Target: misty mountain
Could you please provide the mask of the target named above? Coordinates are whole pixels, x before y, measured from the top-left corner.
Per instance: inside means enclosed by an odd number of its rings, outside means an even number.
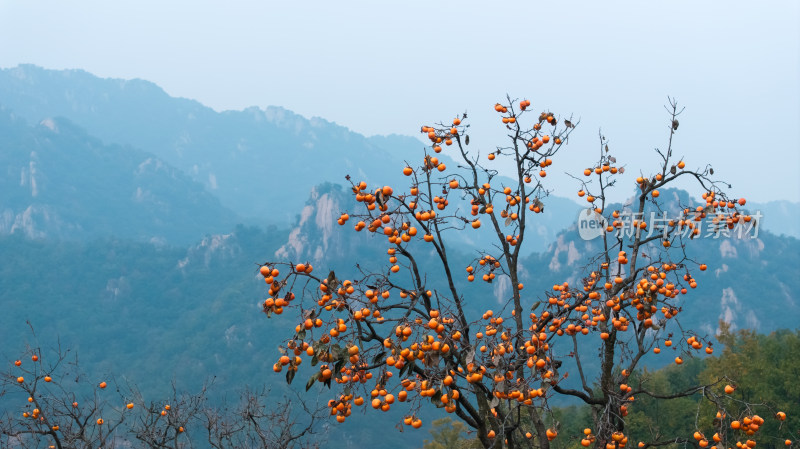
[[[81,70],[51,71],[28,65],[0,71],[0,102],[17,114],[36,124],[46,117],[61,116],[68,118],[105,142],[125,144],[150,152],[186,173],[220,198],[222,202],[242,216],[288,225],[294,220],[312,187],[322,182],[344,183],[347,173],[359,180],[382,184],[398,181],[402,175],[398,165],[406,155],[397,153],[400,147],[417,152],[423,145],[414,139],[389,137],[372,140],[319,118],[307,119],[282,108],[274,107],[263,109],[253,107],[240,111],[217,112],[193,100],[171,97],[155,84],[141,80],[101,79]],[[377,145],[394,139],[404,143],[390,145],[392,153]]]
[[[208,233],[218,233],[231,229],[238,219],[234,213],[221,205],[218,199],[177,169],[153,155],[130,147],[104,144],[64,118],[48,118],[32,126],[8,111],[0,108],[0,186],[0,234],[19,233],[32,238],[65,238],[74,239],[107,236],[162,242],[191,243]]]
[[[240,111],[217,112],[193,100],[171,97],[155,84],[141,80],[102,79],[80,70],[47,70],[31,65],[22,65],[15,68],[0,70],[0,104],[34,124],[51,117],[65,117],[105,142],[127,145],[152,153],[165,162],[181,170],[220,199],[222,204],[254,223],[274,223],[284,226],[292,225],[304,207],[309,193],[314,187],[327,182],[348,186],[344,175],[351,175],[354,182],[365,181],[371,186],[393,185],[396,189],[409,187],[409,179],[402,175],[404,164],[421,165],[424,145],[416,138],[397,135],[365,137],[343,127],[319,118],[308,119],[278,107],[259,108],[253,107]],[[577,204],[569,199],[551,197],[545,212],[532,221],[538,239],[529,246],[532,251],[545,249],[559,231],[570,224],[578,210]],[[489,230],[481,230],[463,243],[479,247],[491,234]],[[453,168],[456,164],[443,153],[439,158]]]
[[[155,84],[142,80],[103,79],[81,70],[48,70],[32,65],[21,65],[14,68],[0,69],[0,103],[32,124],[53,117],[65,117],[105,142],[127,145],[150,152],[201,184],[241,217],[251,218],[258,223],[293,224],[313,187],[326,182],[346,185],[345,175],[377,185],[405,186],[407,182],[400,172],[405,160],[412,164],[421,159],[423,144],[416,138],[398,135],[365,137],[343,127],[319,118],[308,119],[279,107],[258,108],[251,107],[241,111],[217,112],[193,100],[171,97]],[[747,205],[765,212],[764,227],[772,232],[800,238],[800,207],[796,202],[777,201],[768,203]],[[541,236],[541,244],[531,249],[542,250],[554,239],[557,232],[571,224],[577,209],[573,200],[551,198],[552,213],[538,217],[536,234]],[[451,161],[444,153],[440,158],[451,166]]]

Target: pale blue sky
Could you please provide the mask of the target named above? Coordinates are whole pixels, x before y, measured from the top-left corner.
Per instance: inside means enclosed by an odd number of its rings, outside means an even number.
[[[557,174],[566,170],[581,171],[596,157],[598,128],[602,128],[619,160],[628,165],[625,182],[632,180],[642,167],[655,168],[653,147],[666,145],[666,116],[662,106],[670,94],[686,107],[675,146],[691,168],[711,161],[718,175],[734,184],[733,193],[759,201],[778,199],[800,200],[800,1],[682,1],[657,2],[569,1],[473,1],[335,1],[127,1],[0,0],[0,68],[28,62],[52,69],[81,68],[103,77],[142,78],[158,83],[171,95],[195,99],[218,110],[279,105],[306,116],[319,116],[367,135],[396,133],[415,135],[420,125],[450,118],[466,109],[471,115],[473,148],[491,148],[503,132],[492,106],[507,94],[532,100],[535,111],[544,108],[582,118],[565,153],[549,170],[559,193],[574,198],[575,183]]]

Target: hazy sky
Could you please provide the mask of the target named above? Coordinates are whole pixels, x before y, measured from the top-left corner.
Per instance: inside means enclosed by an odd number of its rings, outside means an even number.
[[[367,135],[396,133],[414,135],[422,124],[448,120],[465,110],[470,113],[472,148],[490,149],[504,134],[493,104],[507,95],[533,100],[533,110],[547,109],[582,119],[562,157],[550,169],[560,194],[572,196],[577,187],[557,172],[583,170],[597,157],[599,128],[610,139],[612,151],[628,168],[624,181],[629,182],[643,169],[655,169],[654,147],[664,147],[668,136],[664,104],[671,95],[686,107],[676,139],[676,150],[692,168],[711,161],[718,176],[733,183],[733,193],[759,201],[778,199],[800,200],[800,2],[682,1],[654,2],[558,1],[362,1],[128,1],[0,0],[0,68],[29,62],[52,69],[81,68],[102,77],[141,78],[155,82],[172,95],[196,99],[217,110],[279,105],[309,117],[319,116]]]

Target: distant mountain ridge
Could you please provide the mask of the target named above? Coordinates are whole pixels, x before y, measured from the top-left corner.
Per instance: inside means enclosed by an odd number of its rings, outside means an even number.
[[[351,175],[355,181],[365,181],[372,185],[392,185],[398,188],[407,188],[410,180],[401,173],[404,162],[421,164],[423,143],[413,137],[397,135],[365,137],[319,118],[307,119],[279,107],[256,108],[218,113],[196,101],[171,97],[155,84],[141,80],[100,79],[82,70],[46,70],[29,64],[0,70],[0,103],[33,124],[50,117],[65,117],[105,142],[127,145],[149,152],[184,172],[221,200],[222,204],[255,224],[273,223],[282,226],[292,226],[301,212],[312,189],[324,183],[346,184],[345,175]],[[534,223],[537,242],[530,246],[531,251],[543,250],[554,238],[557,232],[572,223],[579,206],[574,201],[552,196],[547,202],[546,213],[539,215]],[[470,234],[467,245],[480,246],[480,232]],[[444,153],[439,158],[450,166],[456,166]]]
[[[30,65],[22,65],[15,68],[0,70],[0,103],[35,124],[47,117],[64,116],[104,141],[130,145],[152,153],[185,172],[220,198],[223,203],[241,215],[288,225],[299,211],[312,187],[322,182],[343,183],[346,174],[373,183],[397,182],[403,175],[385,170],[408,155],[397,154],[398,147],[419,150],[423,145],[414,139],[396,136],[370,139],[319,118],[306,119],[280,107],[256,108],[218,113],[196,101],[171,97],[155,84],[141,80],[101,79],[81,70],[50,71]],[[375,143],[385,143],[391,139],[391,153]]]
[[[237,223],[238,216],[220,204],[219,200],[178,170],[151,154],[128,147],[105,145],[65,119],[46,119],[33,127],[4,109],[0,108],[0,187],[0,234],[18,233],[31,238],[57,238],[80,239],[112,236],[161,243],[168,241],[183,244],[194,242],[209,233],[224,232]]]
[[[33,124],[63,116],[105,142],[126,145],[148,152],[202,185],[242,220],[255,224],[294,225],[303,210],[310,191],[325,182],[345,185],[344,176],[349,174],[357,181],[365,180],[371,185],[390,185],[406,188],[409,180],[399,171],[406,161],[413,164],[421,158],[423,144],[413,137],[397,135],[365,137],[321,118],[307,119],[280,107],[250,108],[240,111],[217,112],[193,100],[171,97],[154,83],[142,80],[103,79],[81,70],[48,70],[32,65],[21,65],[14,68],[0,69],[0,105]],[[529,245],[530,251],[543,251],[554,241],[558,232],[574,223],[579,205],[570,199],[551,197],[546,202],[545,212],[530,223],[535,228],[536,244]],[[763,210],[765,228],[779,234],[800,238],[800,206],[790,202],[773,202],[765,204],[747,204],[753,210]],[[466,246],[480,247],[486,238],[480,232],[463,235]],[[450,165],[450,159],[443,153],[440,158]]]

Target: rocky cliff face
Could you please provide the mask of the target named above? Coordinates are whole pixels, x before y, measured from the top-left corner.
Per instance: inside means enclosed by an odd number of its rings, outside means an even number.
[[[337,225],[336,221],[341,214],[347,210],[353,210],[354,202],[338,185],[330,184],[324,184],[313,188],[307,201],[290,233],[287,242],[275,252],[275,259],[297,262],[310,262],[315,265],[324,260],[338,260],[344,258],[352,251],[357,250],[359,244],[368,244],[369,241],[358,242],[365,236],[361,235],[355,235],[350,224],[343,226]]]

